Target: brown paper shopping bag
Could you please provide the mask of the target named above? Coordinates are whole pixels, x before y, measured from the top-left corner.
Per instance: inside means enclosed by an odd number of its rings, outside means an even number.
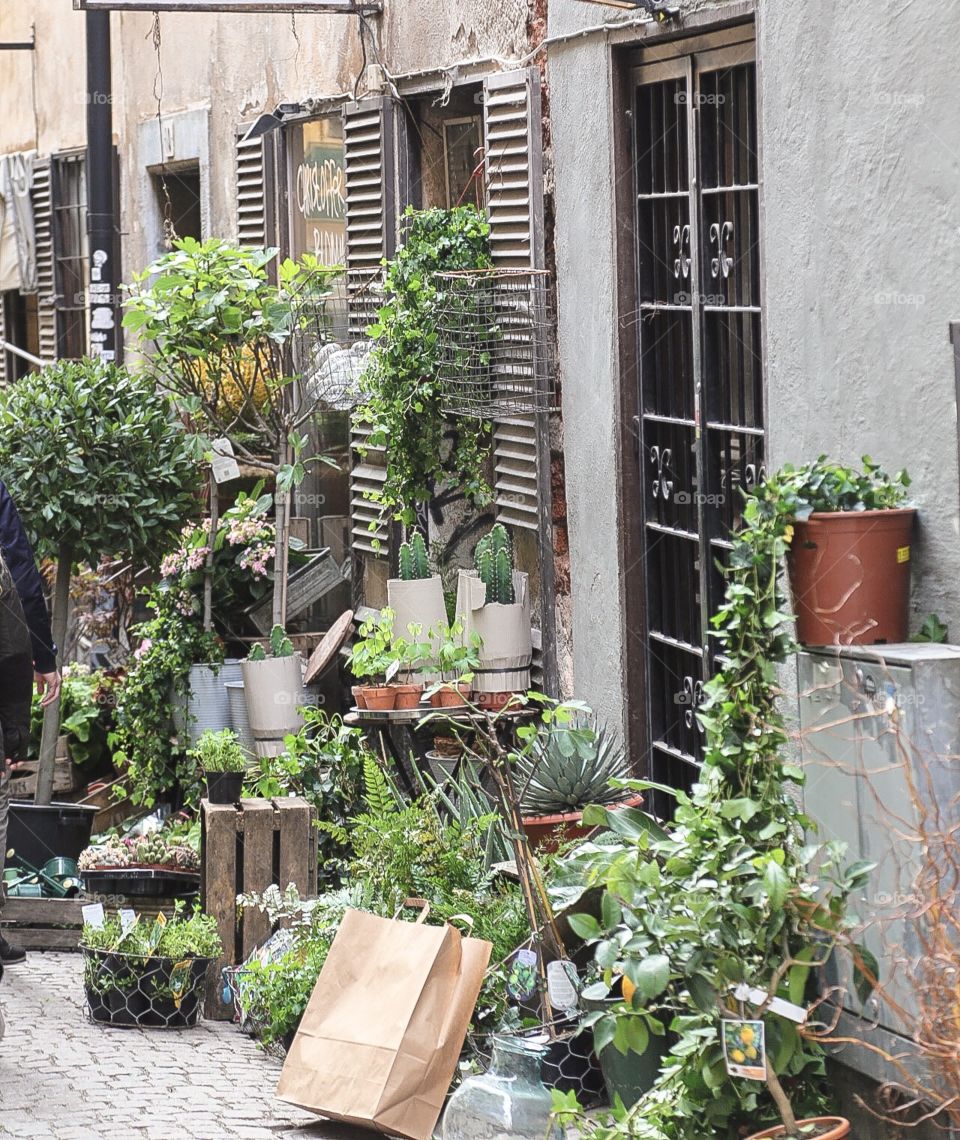
[[[324,1116],[415,1140],[429,1140],[448,1091],[491,953],[491,943],[464,937],[455,928],[392,920],[349,910],[341,923],[286,1060],[277,1089],[278,1097]]]

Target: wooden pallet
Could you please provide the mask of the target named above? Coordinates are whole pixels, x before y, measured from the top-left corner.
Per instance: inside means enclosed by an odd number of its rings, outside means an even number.
[[[106,914],[111,915],[120,907],[129,907],[149,923],[160,911],[170,918],[174,912],[175,900],[146,898],[85,897],[72,899],[8,898],[0,912],[0,928],[11,941],[27,950],[77,950],[83,924],[82,907],[90,902],[103,901]]]
[[[239,964],[272,932],[267,916],[257,911],[239,912],[236,898],[241,893],[260,892],[273,883],[283,888],[293,882],[303,898],[317,894],[317,838],[314,809],[300,797],[286,797],[273,800],[245,799],[237,805],[212,804],[205,799],[201,805],[201,897],[204,911],[216,918],[225,953],[208,970],[205,1017],[216,1020],[232,1020],[234,1013],[232,1002],[223,1002],[222,966]]]

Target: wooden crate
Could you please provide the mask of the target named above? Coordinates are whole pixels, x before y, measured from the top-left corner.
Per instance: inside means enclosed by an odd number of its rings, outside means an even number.
[[[27,950],[77,950],[83,923],[82,907],[90,902],[103,901],[106,914],[111,915],[120,907],[129,907],[141,916],[142,920],[150,922],[161,910],[168,918],[174,914],[175,900],[147,898],[102,899],[98,895],[72,899],[8,898],[0,912],[0,927],[8,939]]]
[[[273,883],[283,888],[294,882],[303,898],[317,894],[317,838],[314,809],[300,797],[286,797],[273,800],[243,799],[238,806],[213,804],[204,799],[201,806],[201,897],[204,911],[216,918],[225,953],[208,971],[205,1016],[217,1020],[232,1020],[234,1012],[232,1002],[223,1001],[222,966],[240,963],[272,933],[267,916],[257,911],[240,912],[236,901],[239,894],[262,891]]]

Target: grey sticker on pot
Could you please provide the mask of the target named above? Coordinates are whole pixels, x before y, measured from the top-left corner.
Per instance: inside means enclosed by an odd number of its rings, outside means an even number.
[[[522,948],[516,952],[513,958],[507,981],[508,992],[517,1002],[523,1002],[533,997],[537,989],[537,954],[534,950]]]
[[[105,915],[104,908],[102,903],[84,904],[81,909],[84,923],[89,925],[95,929],[103,929],[104,925]]]
[[[385,678],[387,683],[391,682],[398,672],[400,668],[400,661],[393,661],[387,668],[385,672]]]
[[[579,978],[575,966],[571,961],[563,959],[551,962],[547,967],[547,976],[548,996],[550,1003],[554,1010],[565,1012],[575,1010],[578,1006],[578,1000]]]

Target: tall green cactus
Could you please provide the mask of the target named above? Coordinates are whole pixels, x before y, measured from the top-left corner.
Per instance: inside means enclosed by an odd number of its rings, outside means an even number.
[[[478,575],[486,587],[486,603],[513,604],[515,600],[513,584],[513,555],[511,539],[505,527],[499,523],[494,525],[490,533],[478,542],[475,552],[475,564]]]
[[[415,531],[408,542],[401,543],[399,554],[399,570],[401,579],[407,581],[429,579],[431,575],[425,541],[420,531]]]

